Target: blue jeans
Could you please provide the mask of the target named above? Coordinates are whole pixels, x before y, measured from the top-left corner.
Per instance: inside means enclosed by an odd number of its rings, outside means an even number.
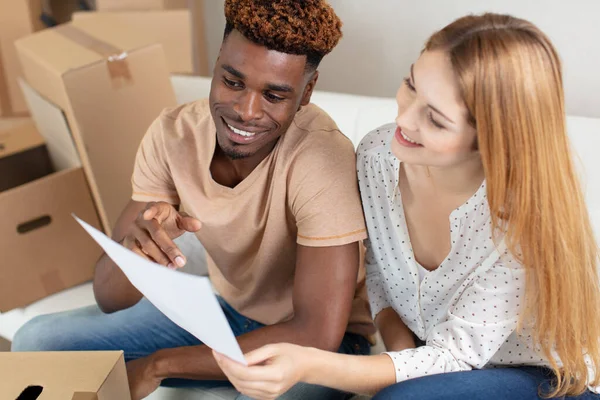
[[[372,400],[389,400],[393,399],[410,400],[432,400],[436,399],[451,400],[498,400],[502,399],[513,400],[533,400],[543,399],[537,390],[541,388],[542,393],[548,393],[549,385],[553,377],[552,371],[544,367],[523,367],[499,368],[437,374],[409,380],[392,385],[377,394]],[[600,400],[600,396],[588,391],[579,396],[563,398],[570,400]]]
[[[23,326],[13,338],[12,351],[123,350],[127,361],[147,356],[161,349],[188,346],[202,345],[198,339],[172,322],[144,298],[136,306],[111,314],[105,314],[95,305],[61,313],[38,316]],[[334,400],[347,398],[349,394],[314,385],[298,384],[281,398],[286,399],[305,399],[309,398]],[[222,299],[218,300],[235,335],[239,336],[265,326],[241,315]],[[347,333],[339,350],[340,353],[361,355],[368,354],[370,350],[370,344],[363,336]],[[206,389],[221,389],[225,386],[232,386],[226,381],[201,381],[181,379],[165,379],[162,385],[173,387],[198,387]],[[236,399],[246,399],[243,395]]]

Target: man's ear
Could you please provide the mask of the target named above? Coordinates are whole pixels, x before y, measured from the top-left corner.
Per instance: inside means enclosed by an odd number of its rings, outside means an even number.
[[[301,102],[301,106],[305,106],[309,104],[312,94],[317,82],[319,76],[319,72],[320,71],[316,70],[312,73],[312,75],[310,79],[305,88]]]

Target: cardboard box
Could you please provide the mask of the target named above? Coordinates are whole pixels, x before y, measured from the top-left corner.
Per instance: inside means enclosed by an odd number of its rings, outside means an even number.
[[[210,70],[211,66],[208,63],[208,58],[204,18],[204,0],[97,0],[96,5],[96,10],[104,12],[127,12],[135,11],[140,12],[178,10],[188,9],[191,16],[191,39],[193,66],[193,73],[196,75],[207,76],[211,75]],[[173,73],[189,73],[186,71],[176,71],[172,69]],[[141,17],[137,16],[132,22],[139,22]],[[146,29],[144,24],[139,24],[140,29]],[[161,38],[167,36],[163,32]],[[158,33],[152,33],[153,36]]]
[[[28,35],[45,27],[41,21],[42,5],[40,0],[0,0],[0,116],[21,115],[27,114],[27,109],[17,81],[20,74],[20,67],[14,44],[15,40]]]
[[[32,115],[40,134],[44,137],[53,166],[57,172],[26,184],[0,193],[0,253],[2,257],[0,268],[0,281],[2,285],[0,292],[0,313],[27,305],[49,295],[92,279],[96,262],[101,252],[93,240],[85,235],[72,217],[72,212],[95,226],[100,227],[98,216],[78,157],[61,110],[51,106],[30,89],[24,93],[35,111]]]
[[[153,42],[159,43],[163,46],[169,70],[173,74],[196,74],[194,57],[198,55],[200,51],[194,51],[192,47],[192,27],[190,10],[185,9],[178,10],[158,11],[133,11],[111,12],[78,12],[73,15],[73,19],[79,27],[91,21],[102,21],[107,24],[125,24],[134,28],[137,34],[141,34]],[[198,49],[205,55],[205,45]],[[205,64],[201,73],[205,74],[208,72]]]
[[[3,382],[0,386],[0,399],[8,399],[70,400],[126,400],[131,399],[128,384],[124,359],[122,350],[112,352],[30,352],[0,353],[0,374]],[[23,395],[24,390],[31,394],[29,396]]]
[[[134,10],[142,11],[155,10],[161,10],[184,9],[188,7],[188,0],[96,0],[96,9],[99,11],[111,11]],[[198,0],[191,0],[191,2],[198,2]]]
[[[136,153],[142,138],[150,125],[164,108],[177,105],[162,48],[159,44],[148,44],[148,39],[139,34],[131,27],[94,19],[80,26],[75,22],[44,30],[15,42],[22,65],[26,83],[37,93],[39,98],[60,108],[65,114],[69,130],[80,158],[105,232],[110,235],[113,226],[122,211],[131,198],[131,177]],[[37,109],[39,104],[29,104],[32,115],[40,114]],[[38,128],[47,123],[41,115],[37,120]]]
[[[0,119],[0,192],[13,188],[53,173],[53,169],[43,137],[39,134],[33,122],[29,119],[13,118],[8,119]]]

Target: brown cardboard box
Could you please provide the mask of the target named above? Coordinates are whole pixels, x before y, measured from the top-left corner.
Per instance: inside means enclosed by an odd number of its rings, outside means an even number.
[[[192,28],[190,11],[186,9],[178,10],[156,11],[91,12],[78,12],[73,15],[73,19],[78,26],[84,26],[88,21],[99,20],[109,24],[125,24],[134,28],[137,34],[142,34],[153,42],[159,43],[163,46],[169,70],[173,74],[195,74],[194,56],[199,55],[199,51],[194,52],[192,48]],[[200,50],[204,56],[204,67],[200,74],[207,74],[205,45]]]
[[[193,66],[193,72],[195,75],[210,76],[210,68],[208,61],[206,38],[204,27],[204,0],[97,0],[96,7],[98,11],[107,12],[121,12],[134,11],[141,12],[175,10],[188,9],[191,15],[191,35]],[[140,21],[139,15],[133,22]],[[169,58],[169,50],[166,50]],[[189,72],[181,71],[183,74]]]
[[[134,10],[144,11],[151,10],[183,9],[188,7],[188,0],[96,0],[96,7],[98,11],[111,11]],[[197,2],[200,0],[191,0],[191,2]]]
[[[93,201],[62,112],[48,104],[30,90],[25,92],[28,103],[32,105],[35,111],[32,116],[36,123],[42,116],[45,124],[36,126],[47,143],[48,151],[54,167],[58,172],[0,193],[0,252],[2,259],[0,266],[0,281],[2,285],[0,292],[0,312],[23,306],[64,289],[90,280],[93,276],[94,266],[101,252],[93,241],[84,234],[72,217],[72,212],[98,228],[100,224]]]
[[[0,270],[0,281],[2,285],[0,292],[0,313],[26,305],[49,295],[92,279],[96,262],[101,253],[99,247],[83,233],[71,215],[75,214],[99,228],[100,222],[78,157],[65,120],[61,110],[52,106],[30,89],[24,91],[27,101],[33,108],[32,116],[40,133],[44,137],[53,166],[57,172],[21,186],[0,193],[0,252],[2,259]]]
[[[0,0],[0,116],[7,116],[27,113],[27,109],[17,81],[20,74],[20,67],[13,41],[44,28],[40,19],[42,7],[41,0]]]
[[[131,178],[136,152],[147,129],[164,108],[177,105],[162,48],[159,44],[148,44],[148,39],[139,34],[131,27],[98,20],[91,20],[80,26],[75,22],[44,30],[15,42],[23,68],[25,80],[37,94],[63,111],[78,154],[80,158],[105,232],[109,234],[119,215],[131,197]],[[34,109],[40,105],[30,104],[31,115],[38,112]],[[46,123],[41,116],[37,128]]]
[[[124,359],[122,350],[112,352],[30,352],[0,353],[0,374],[3,382],[0,386],[0,398],[9,400],[17,399],[28,386],[31,392],[40,396],[32,395],[26,399],[53,400],[131,400],[128,384]]]
[[[0,192],[10,189],[45,176],[51,174],[53,170],[45,143],[43,138],[38,132],[32,120],[20,118],[11,118],[7,119],[0,119]]]

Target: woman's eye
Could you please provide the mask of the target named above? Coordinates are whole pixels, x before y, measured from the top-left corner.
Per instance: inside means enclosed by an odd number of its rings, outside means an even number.
[[[409,78],[404,78],[404,82],[409,89],[410,90],[414,92],[416,91],[415,87],[411,83]]]
[[[436,127],[440,129],[444,128],[443,125],[439,124],[433,117],[431,112],[428,113],[428,118],[431,123]]]

